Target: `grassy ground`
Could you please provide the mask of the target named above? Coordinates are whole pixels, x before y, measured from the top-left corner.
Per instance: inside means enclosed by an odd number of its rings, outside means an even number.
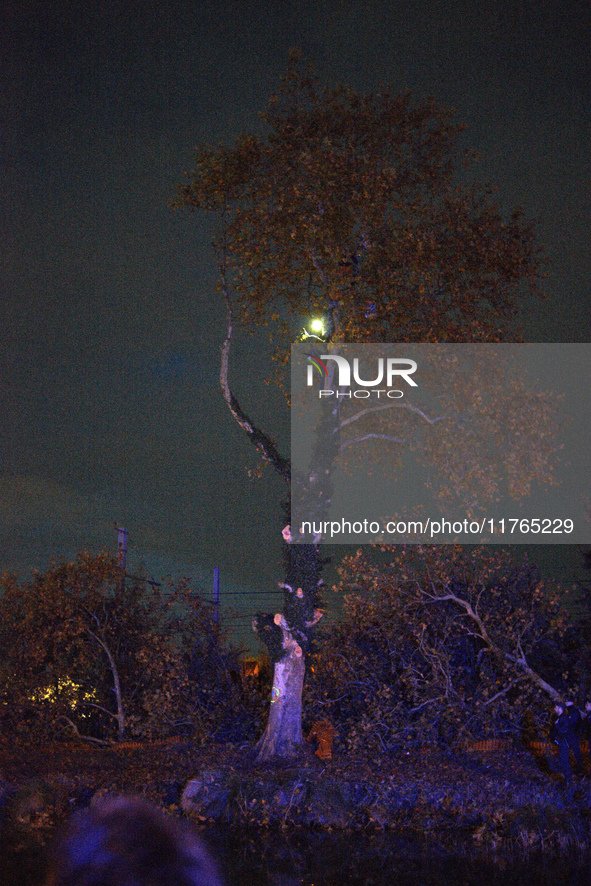
[[[228,745],[203,748],[177,741],[149,744],[130,744],[108,749],[72,744],[60,744],[44,747],[14,746],[5,741],[0,747],[0,793],[2,803],[5,864],[16,864],[22,872],[33,857],[36,865],[43,865],[43,847],[47,845],[56,827],[76,808],[87,805],[94,795],[117,792],[140,793],[176,814],[185,783],[205,770],[230,773],[235,782],[259,790],[271,784],[276,794],[278,785],[313,784],[318,796],[347,797],[354,803],[356,796],[365,796],[364,814],[356,823],[362,828],[386,829],[486,851],[512,850],[563,853],[591,849],[591,782],[587,776],[574,779],[572,791],[565,790],[561,778],[552,774],[545,762],[522,747],[452,754],[435,748],[375,759],[352,758],[337,752],[330,763],[318,761],[308,745],[303,758],[290,764],[256,767],[251,749]],[[244,804],[244,824],[315,824],[308,809],[297,810],[292,802],[275,822],[254,800]],[[30,883],[36,882],[34,870],[28,874]],[[297,812],[306,812],[307,818],[298,818]]]

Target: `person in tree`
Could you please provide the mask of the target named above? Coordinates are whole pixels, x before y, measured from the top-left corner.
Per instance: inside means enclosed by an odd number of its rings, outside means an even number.
[[[268,324],[276,351],[279,383],[283,390],[283,356],[304,316],[320,315],[325,321],[322,334],[306,332],[301,338],[336,348],[346,343],[383,342],[452,343],[513,341],[518,333],[514,323],[524,287],[533,295],[539,292],[540,256],[533,227],[517,209],[506,219],[489,196],[489,188],[470,184],[469,158],[459,143],[461,129],[446,110],[386,87],[375,95],[362,95],[345,86],[324,87],[296,52],[264,116],[263,134],[245,133],[230,146],[201,146],[175,205],[216,214],[219,223],[213,247],[229,323],[221,351],[220,386],[231,415],[264,460],[291,489],[309,496],[311,520],[322,522],[329,516],[333,477],[346,444],[341,432],[348,420],[344,398],[324,403],[318,435],[327,444],[315,447],[305,471],[295,471],[276,443],[240,405],[230,384],[229,357],[235,326],[254,329]],[[284,603],[282,612],[256,614],[252,626],[266,646],[274,668],[269,722],[258,748],[259,761],[296,755],[302,750],[301,696],[311,632],[321,615],[319,592],[324,564],[318,532],[300,537],[292,521],[291,491],[283,504]],[[475,439],[483,439],[487,461],[492,430],[488,406],[482,435],[465,426],[463,405],[436,426],[449,429],[446,443],[428,448],[428,459],[442,462],[454,477],[437,492],[445,498],[461,475],[460,492],[474,501],[475,471],[467,471],[459,446],[473,465]],[[546,482],[548,454],[542,452],[525,467],[509,453],[499,463],[512,466],[509,480],[520,497],[532,482]],[[511,396],[508,402],[528,411],[525,423],[518,414],[514,420],[524,433],[536,426],[529,403],[538,412],[540,401]],[[390,450],[394,463],[410,429],[415,429],[416,414],[397,408],[396,415],[405,427]],[[487,469],[481,493],[494,498],[497,479]],[[393,443],[392,436],[377,430],[360,439]],[[534,433],[534,448],[553,435]],[[448,466],[451,451],[459,468]],[[521,435],[520,452],[530,451]]]
[[[582,759],[578,735],[576,729],[576,723],[580,721],[581,716],[579,710],[575,709],[578,714],[578,721],[574,711],[569,710],[573,705],[566,705],[559,702],[554,709],[557,716],[552,728],[551,737],[558,747],[558,769],[564,777],[566,786],[570,788],[572,781],[572,773],[570,761],[570,752],[572,751],[577,764],[578,772],[582,772]]]

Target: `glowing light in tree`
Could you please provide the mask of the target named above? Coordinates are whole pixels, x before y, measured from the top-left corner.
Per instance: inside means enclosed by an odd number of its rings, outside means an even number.
[[[327,330],[325,322],[320,318],[314,318],[309,324],[308,328],[304,328],[301,335],[301,340],[314,339],[321,340],[325,340],[327,335]]]

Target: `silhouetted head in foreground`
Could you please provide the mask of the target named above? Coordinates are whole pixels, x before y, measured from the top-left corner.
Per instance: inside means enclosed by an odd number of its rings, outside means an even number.
[[[164,815],[157,807],[142,798],[117,797],[97,802],[89,809],[75,815],[69,823],[57,844],[48,886],[222,886],[222,881],[211,858],[200,839],[187,824]]]

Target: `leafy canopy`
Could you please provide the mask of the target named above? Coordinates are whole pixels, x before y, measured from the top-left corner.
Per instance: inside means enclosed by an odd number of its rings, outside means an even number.
[[[229,669],[238,672],[237,651],[227,648],[208,608],[186,580],[164,588],[140,577],[123,577],[119,563],[109,556],[81,553],[74,562],[52,563],[46,571],[25,582],[6,574],[0,576],[0,717],[4,730],[24,738],[79,734],[82,738],[106,743],[114,737],[117,725],[119,738],[191,734],[194,740],[208,742],[221,723],[239,724],[243,735],[253,711],[246,712]]]
[[[263,117],[264,135],[242,135],[232,147],[200,147],[193,172],[181,192],[180,205],[220,212],[221,224],[216,246],[246,323],[277,321],[286,309],[295,313],[333,309],[337,322],[336,341],[498,341],[512,335],[516,294],[523,293],[522,285],[537,292],[539,261],[532,228],[517,210],[505,221],[486,188],[466,184],[469,156],[459,148],[460,128],[449,113],[429,101],[415,102],[407,92],[397,94],[388,88],[375,95],[362,96],[347,87],[323,88],[293,60],[279,90]]]
[[[381,546],[379,554],[359,551],[342,562],[340,590],[345,594],[343,621],[326,638],[314,659],[313,676],[309,686],[309,703],[316,714],[328,715],[350,747],[372,747],[382,751],[397,744],[441,742],[448,744],[518,733],[528,718],[542,736],[550,708],[548,701],[558,696],[567,662],[562,640],[568,622],[561,606],[562,589],[542,582],[536,570],[524,559],[520,561],[509,551],[499,547],[427,546]]]

